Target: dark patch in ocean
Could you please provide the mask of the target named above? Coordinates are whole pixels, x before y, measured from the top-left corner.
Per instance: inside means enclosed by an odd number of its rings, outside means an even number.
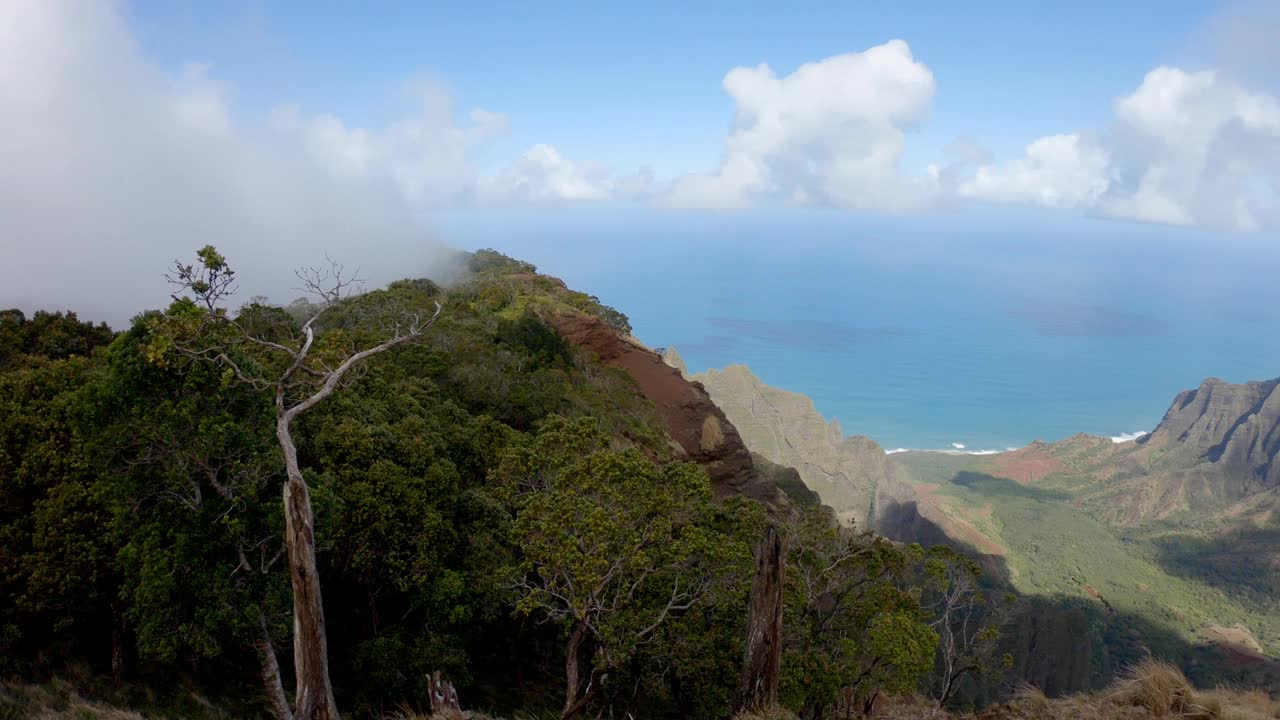
[[[709,335],[698,339],[681,342],[676,345],[680,353],[687,355],[699,355],[722,356],[738,348],[738,340],[733,337],[717,335]]]
[[[870,343],[900,337],[906,334],[904,329],[893,327],[862,328],[824,321],[770,321],[727,316],[708,317],[708,324],[719,331],[710,337],[731,339],[746,339],[772,346],[803,351],[841,353]]]
[[[1165,331],[1164,323],[1160,319],[1140,313],[1094,305],[1067,303],[1033,303],[1004,309],[1008,317],[1024,322],[1041,335],[1055,337],[1132,337],[1158,335]]]

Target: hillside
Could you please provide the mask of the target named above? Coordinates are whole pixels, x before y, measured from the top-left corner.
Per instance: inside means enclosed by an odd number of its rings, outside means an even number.
[[[227,259],[208,245],[175,271],[189,281],[164,310],[145,310],[121,333],[61,313],[0,312],[0,671],[8,677],[3,703],[49,702],[82,715],[112,711],[89,696],[161,714],[249,717],[387,717],[391,709],[419,707],[456,691],[470,707],[505,716],[725,718],[768,697],[811,719],[865,710],[886,695],[924,694],[953,709],[1006,701],[1015,678],[1057,695],[1098,688],[1149,653],[1175,660],[1197,681],[1273,682],[1276,639],[1272,562],[1275,512],[1265,383],[1251,395],[1219,388],[1179,401],[1164,432],[1125,447],[1083,436],[994,458],[935,453],[887,454],[869,438],[847,437],[803,396],[770,388],[741,366],[691,379],[673,349],[653,350],[632,336],[627,316],[529,265],[488,250],[459,256],[450,286],[419,277],[351,296],[339,291],[278,307],[258,298],[234,308],[215,290],[233,285]],[[1180,505],[1157,501],[1149,517],[1101,512],[1118,490],[1155,485],[1188,466],[1212,489]]]
[[[298,406],[345,359],[443,308],[426,337],[365,361],[295,425],[296,455],[315,507],[316,570],[322,579],[332,690],[344,716],[369,717],[426,697],[428,672],[443,671],[475,705],[503,711],[560,704],[567,651],[552,596],[537,594],[536,562],[561,563],[574,543],[591,543],[592,551],[561,573],[594,573],[592,562],[625,558],[631,570],[613,569],[604,588],[633,596],[594,610],[584,666],[627,635],[611,611],[669,634],[680,613],[648,609],[664,591],[724,619],[686,647],[724,665],[671,667],[673,636],[619,647],[612,675],[654,685],[642,702],[670,711],[671,687],[694,682],[712,689],[705,703],[723,701],[741,656],[745,571],[766,513],[784,517],[792,506],[779,481],[813,504],[797,477],[750,454],[734,427],[698,384],[689,382],[631,336],[626,316],[522,262],[485,250],[460,256],[449,287],[421,277],[355,296],[274,306],[259,300],[206,313],[188,298],[144,313],[119,334],[66,313],[0,314],[0,674],[42,682],[66,672],[149,693],[152,688],[186,687],[227,706],[234,717],[262,717],[285,706],[295,636],[280,490],[284,477],[270,387],[280,387],[280,406]],[[273,374],[300,363],[299,347],[316,357],[300,380],[272,385]],[[210,247],[199,256],[206,272],[225,261]],[[208,343],[217,353],[184,350],[192,342]],[[716,602],[702,597],[715,582]]]
[[[794,464],[806,484],[844,516],[865,519],[859,508],[875,508],[869,526],[896,540],[957,544],[980,557],[991,578],[1026,596],[1044,599],[1040,613],[1080,612],[1090,628],[1083,646],[1062,637],[1053,653],[1063,658],[1054,669],[1025,668],[1024,676],[1059,692],[1098,687],[1128,662],[1150,649],[1176,660],[1200,680],[1260,677],[1280,689],[1280,496],[1274,482],[1280,438],[1280,396],[1276,381],[1233,385],[1209,379],[1198,390],[1179,393],[1157,429],[1137,442],[1115,443],[1106,438],[1078,435],[1055,443],[1035,442],[1017,451],[987,456],[914,451],[889,455],[868,439],[841,437],[839,426],[824,420],[807,397],[766,386],[742,365],[696,375],[741,431],[750,449],[780,464]],[[1034,618],[1029,618],[1020,662],[1034,660]]]
[[[711,370],[691,377],[701,384],[738,429],[748,448],[780,465],[795,468],[806,485],[842,518],[865,526],[873,515],[876,491],[892,477],[893,469],[881,448],[870,438],[845,435],[838,422],[825,420],[808,397],[766,385],[744,365],[732,365],[722,370]],[[668,362],[672,361],[672,351],[668,349]]]

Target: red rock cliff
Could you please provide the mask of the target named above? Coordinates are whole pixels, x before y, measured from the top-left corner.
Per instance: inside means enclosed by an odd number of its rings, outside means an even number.
[[[680,448],[686,458],[703,466],[711,478],[717,499],[736,494],[762,502],[775,511],[789,506],[786,495],[769,479],[755,468],[751,455],[734,426],[714,403],[702,385],[685,379],[678,370],[666,364],[659,354],[626,336],[597,317],[580,313],[557,313],[545,318],[568,342],[597,356],[604,364],[625,370],[637,384],[642,392],[657,408],[665,423],[668,434]]]

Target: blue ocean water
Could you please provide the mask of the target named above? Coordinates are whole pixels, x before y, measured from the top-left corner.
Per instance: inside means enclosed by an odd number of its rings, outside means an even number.
[[[1084,432],[1114,436],[1154,428],[1176,393],[1211,375],[1235,382],[1280,376],[1280,244],[1274,236],[1220,234],[1077,218],[1052,212],[959,212],[923,217],[868,217],[808,210],[732,215],[659,214],[632,210],[594,210],[493,217],[454,215],[440,226],[445,240],[465,248],[493,247],[527,260],[629,314],[638,337],[653,347],[675,345],[693,371],[746,362],[766,383],[812,396],[822,414],[839,419],[846,433],[869,435],[887,448],[1005,449]]]

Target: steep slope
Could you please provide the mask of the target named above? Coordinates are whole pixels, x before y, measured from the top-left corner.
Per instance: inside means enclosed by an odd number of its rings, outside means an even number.
[[[805,396],[769,387],[742,365],[695,375],[738,428],[748,447],[777,464],[796,467],[803,482],[829,505],[892,538],[909,542],[957,544],[975,554],[996,584],[1006,583],[1031,601],[1012,642],[1019,675],[1055,692],[1072,692],[1096,686],[1149,651],[1174,659],[1207,682],[1231,679],[1268,684],[1280,682],[1280,489],[1274,483],[1277,434],[1276,382],[1232,385],[1210,380],[1198,390],[1180,394],[1158,428],[1141,443],[1080,434],[1054,443],[1037,441],[1017,451],[988,456],[912,452],[889,455],[868,438],[845,438],[836,423],[828,423]],[[1032,662],[1047,653],[1059,659],[1049,666]],[[667,349],[668,361],[680,365],[678,355]],[[1073,623],[1074,631],[1061,632],[1062,622]]]
[[[1037,442],[1019,450],[991,458],[982,465],[987,472],[1021,482],[1063,490],[1072,494],[1078,504],[1110,524],[1132,528],[1156,521],[1206,529],[1218,524],[1217,518],[1253,497],[1280,487],[1280,380],[1231,384],[1210,377],[1196,389],[1180,392],[1153,433],[1132,442],[1114,444],[1103,438],[1079,435],[1054,443]]]
[[[738,429],[748,448],[782,466],[794,467],[807,487],[818,494],[823,503],[833,508],[841,518],[867,525],[873,514],[877,487],[893,478],[893,469],[883,449],[869,438],[858,436],[846,437],[837,421],[827,422],[807,396],[767,386],[744,365],[732,365],[722,370],[712,370],[693,376]],[[668,354],[679,360],[670,348]]]
[[[779,490],[771,474],[756,468],[749,449],[733,423],[700,384],[685,379],[679,370],[665,363],[661,355],[593,315],[563,310],[546,314],[544,319],[572,344],[593,353],[606,365],[624,370],[636,383],[642,392],[656,407],[681,455],[706,467],[718,496],[737,494],[765,503],[778,511],[789,504],[785,493]]]
[[[1242,384],[1229,384],[1215,378],[1208,378],[1196,389],[1179,394],[1153,433],[1139,440],[1139,444],[1152,449],[1180,448],[1192,452],[1203,461],[1212,464],[1239,479],[1238,491],[1241,497],[1280,486],[1280,399],[1280,379]]]

